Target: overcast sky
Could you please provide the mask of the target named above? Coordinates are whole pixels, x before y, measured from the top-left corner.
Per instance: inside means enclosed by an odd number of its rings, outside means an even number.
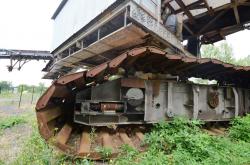
[[[61,0],[0,0],[0,48],[11,49],[20,49],[43,50],[51,50],[51,42],[53,30],[53,22],[50,18],[59,4]],[[0,81],[4,80],[11,81],[16,85],[21,83],[32,84],[34,85],[40,83],[38,82],[43,82],[49,85],[50,81],[41,80],[42,74],[41,69],[47,64],[42,61],[34,61],[30,62],[23,67],[21,71],[14,70],[13,72],[9,73],[6,66],[9,64],[9,60],[0,60]],[[250,55],[250,47],[249,45],[250,31],[244,31],[232,35],[227,37],[227,41],[233,46],[234,54],[235,58],[241,58]]]
[[[11,49],[19,49],[42,50],[50,50],[51,46],[51,42],[53,30],[53,21],[50,19],[61,0],[0,0],[0,48]],[[12,73],[8,72],[7,67],[5,66],[9,64],[9,60],[0,60],[0,81],[3,80],[12,81],[16,85],[22,83],[30,84],[34,85],[40,82],[44,82],[47,86],[51,83],[48,81],[41,80],[42,74],[41,69],[47,64],[43,61],[34,61],[30,62],[23,67],[21,71],[14,70]]]

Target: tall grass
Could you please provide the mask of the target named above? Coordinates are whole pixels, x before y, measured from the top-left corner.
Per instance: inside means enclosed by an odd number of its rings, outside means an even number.
[[[229,137],[235,140],[239,140],[244,141],[250,143],[250,115],[249,113],[246,117],[242,118],[238,117],[234,120],[231,122],[232,126],[229,131]]]
[[[12,117],[2,118],[0,121],[0,135],[4,129],[10,128],[14,126],[19,124],[26,123],[26,122],[23,116],[10,116]]]
[[[202,123],[195,121],[191,121],[177,117],[173,122],[169,123],[164,122],[156,124],[152,132],[146,135],[145,144],[148,144],[148,150],[143,153],[139,153],[131,148],[125,147],[120,157],[113,161],[113,164],[117,164],[128,165],[132,163],[134,164],[141,165],[147,164],[149,165],[153,164],[157,165],[164,164],[191,165],[217,165],[241,165],[250,164],[250,144],[246,139],[250,133],[245,131],[242,136],[235,136],[235,131],[239,131],[238,133],[245,130],[238,130],[238,128],[242,128],[249,129],[248,122],[249,116],[242,118],[237,118],[232,122],[232,126],[229,130],[229,137],[217,137],[211,136],[201,131],[200,127]]]
[[[250,164],[250,114],[243,118],[237,118],[231,122],[231,126],[228,131],[228,135],[221,137],[210,136],[200,130],[203,123],[196,121],[192,121],[181,118],[176,118],[173,122],[169,123],[163,122],[155,125],[152,131],[146,135],[144,145],[147,145],[147,151],[140,153],[134,149],[126,145],[122,146],[120,156],[117,158],[106,163],[118,165],[128,165],[132,164],[139,165],[158,165],[165,164],[188,165],[228,165],[241,165]],[[32,115],[29,114],[16,117],[8,117],[0,120],[0,131],[14,126],[26,122],[32,126],[32,133],[25,143],[21,153],[13,163],[13,165],[27,165],[31,164],[44,165],[48,165],[81,164],[88,165],[93,163],[85,159],[76,159],[73,157],[68,157],[56,151],[55,149],[48,145],[40,135],[37,128],[36,119],[33,111],[31,111]],[[99,149],[106,157],[111,153],[103,148]],[[30,96],[24,95],[27,99],[29,104]],[[0,165],[4,164],[0,157]],[[10,97],[7,93],[6,97]]]
[[[39,165],[66,165],[71,164],[80,165],[89,165],[92,163],[91,162],[85,159],[76,159],[73,157],[69,157],[59,152],[54,148],[52,148],[52,145],[48,145],[48,144],[40,135],[38,131],[36,123],[34,119],[32,122],[33,130],[32,134],[30,137],[25,143],[21,153],[18,157],[13,163],[13,165],[28,165],[32,164]]]

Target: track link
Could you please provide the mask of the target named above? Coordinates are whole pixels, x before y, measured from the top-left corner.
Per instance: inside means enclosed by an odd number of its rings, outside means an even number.
[[[66,154],[74,156],[78,158],[87,158],[93,160],[99,160],[109,158],[115,158],[120,153],[122,145],[127,145],[137,150],[142,152],[147,148],[141,144],[144,138],[144,134],[146,131],[146,126],[138,127],[140,126],[134,127],[132,126],[120,127],[115,130],[110,128],[106,128],[104,127],[100,128],[88,127],[86,126],[81,129],[77,130],[73,130],[69,124],[65,124],[55,135],[55,145],[62,151]],[[109,153],[105,156],[102,152],[106,149]]]

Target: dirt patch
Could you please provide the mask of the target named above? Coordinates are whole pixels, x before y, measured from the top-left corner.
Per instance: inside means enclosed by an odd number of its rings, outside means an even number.
[[[5,164],[9,164],[13,161],[15,160],[22,150],[22,148],[26,139],[30,137],[32,131],[32,127],[30,125],[26,124],[21,124],[11,128],[5,129],[0,136],[0,158]]]

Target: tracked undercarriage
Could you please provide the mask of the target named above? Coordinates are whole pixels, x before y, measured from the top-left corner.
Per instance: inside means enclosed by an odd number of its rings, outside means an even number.
[[[161,14],[166,7],[173,5],[171,1],[154,0],[150,1],[128,0],[115,0],[111,5],[70,37],[53,50],[54,59],[50,61],[44,70],[48,72],[43,78],[54,79],[53,83],[37,102],[36,111],[40,134],[45,139],[52,142],[65,153],[79,157],[87,157],[94,160],[103,158],[100,148],[111,148],[110,158],[117,156],[122,145],[127,144],[143,152],[147,148],[140,145],[143,140],[145,133],[149,132],[152,124],[162,121],[169,122],[176,116],[181,116],[191,119],[196,119],[208,122],[222,122],[229,121],[237,116],[242,116],[250,112],[250,67],[241,67],[225,63],[218,60],[195,57],[189,51],[198,55],[199,42],[196,35],[202,35],[202,39],[208,41],[216,41],[220,40],[222,33],[220,25],[212,25],[217,18],[229,10],[219,7],[214,10],[216,19],[207,24],[207,15],[212,9],[208,7],[209,12],[199,14],[195,17],[205,26],[195,33],[187,27],[187,21],[192,22],[194,18],[190,20],[184,20],[185,26],[183,34],[190,33],[192,38],[185,36],[189,41],[188,52],[183,46],[180,40],[164,26],[161,20]],[[53,17],[58,27],[56,32],[61,36],[67,29],[68,23],[62,18],[78,11],[66,13],[72,4],[78,6],[77,1],[68,2],[64,0]],[[210,85],[202,85],[189,80],[193,77],[215,81]],[[212,134],[221,133],[221,129],[211,129]],[[230,28],[223,34],[230,34],[234,32]],[[83,0],[94,8],[92,1]],[[86,18],[89,14],[86,9],[77,12],[86,12]],[[187,13],[186,12],[180,8],[175,11]],[[62,24],[65,24],[65,29],[60,29]],[[74,16],[67,21],[76,20]],[[229,19],[223,19],[226,25]],[[65,12],[62,8],[66,3]],[[203,1],[196,1],[195,5]],[[79,72],[83,67],[85,71]],[[62,9],[62,16],[59,15]],[[182,3],[178,0],[178,4]]]
[[[55,81],[52,85],[39,100],[36,107],[40,133],[45,139],[56,138],[55,143],[59,148],[68,153],[79,156],[88,156],[93,159],[98,159],[102,157],[96,150],[97,147],[104,146],[112,149],[112,156],[118,155],[119,147],[123,144],[127,144],[140,150],[145,149],[139,145],[143,138],[143,134],[149,130],[151,124],[163,121],[171,121],[173,117],[182,116],[192,119],[197,119],[209,122],[214,121],[228,121],[237,116],[241,116],[250,112],[250,100],[249,96],[250,92],[248,84],[250,72],[249,68],[237,67],[217,60],[205,59],[175,55],[170,55],[160,49],[153,47],[143,47],[130,50],[120,55],[108,62],[100,65],[88,71],[66,75]],[[200,74],[202,78],[216,79],[218,84],[208,85],[199,85],[189,81],[188,78],[198,75],[205,68],[211,70],[205,74]],[[215,72],[214,68],[220,68],[221,72]],[[174,67],[183,69],[173,70]]]

